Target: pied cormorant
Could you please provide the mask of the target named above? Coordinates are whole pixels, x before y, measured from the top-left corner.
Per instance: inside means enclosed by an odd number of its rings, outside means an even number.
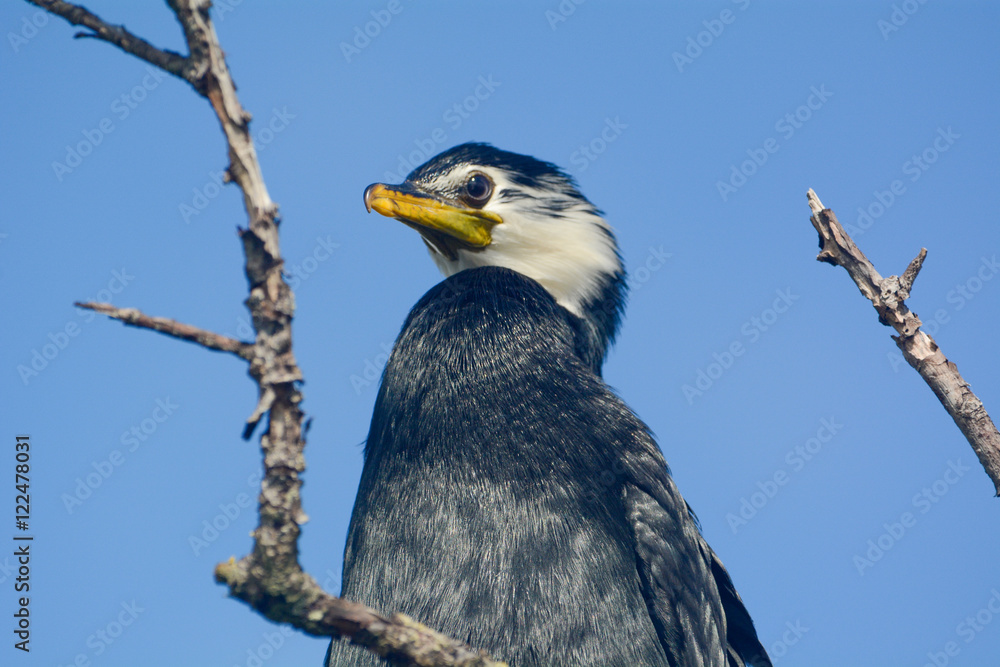
[[[567,174],[552,164],[475,142],[447,150],[413,171],[401,185],[372,184],[364,193],[365,206],[417,229],[446,279],[428,292],[410,311],[385,368],[364,452],[364,466],[345,547],[342,596],[388,613],[400,611],[517,667],[766,666],[771,664],[725,568],[701,535],[696,519],[678,490],[648,428],[601,379],[601,364],[619,325],[625,297],[625,274],[612,230]],[[380,660],[364,650],[334,639],[326,660],[330,667],[376,666]]]

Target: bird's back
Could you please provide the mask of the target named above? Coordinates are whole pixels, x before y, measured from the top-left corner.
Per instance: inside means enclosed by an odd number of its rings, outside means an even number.
[[[366,459],[346,546],[342,595],[388,613],[398,610],[508,662],[512,667],[700,664],[727,665],[725,590],[720,597],[713,560],[645,427],[576,354],[578,333],[570,316],[535,282],[506,269],[487,267],[458,273],[431,290],[412,310],[385,370],[365,451]],[[360,648],[334,640],[328,665],[341,667],[379,664]],[[666,581],[680,560],[686,580]],[[650,538],[642,532],[668,531]],[[699,662],[687,661],[693,655],[706,656]],[[671,557],[664,563],[664,543]]]

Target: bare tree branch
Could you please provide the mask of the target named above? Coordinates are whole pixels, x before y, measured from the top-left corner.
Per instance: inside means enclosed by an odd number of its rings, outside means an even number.
[[[118,308],[106,303],[75,302],[74,305],[81,308],[92,310],[123,322],[127,325],[153,330],[175,338],[196,343],[211,350],[231,353],[248,361],[253,358],[253,345],[166,318],[149,316],[133,308]]]
[[[109,43],[171,74],[183,78],[182,70],[188,59],[172,51],[159,49],[131,33],[122,26],[114,26],[107,23],[84,7],[57,0],[29,0],[27,1],[51,13],[62,17],[72,24],[87,27],[93,32],[79,32],[74,36],[78,38],[95,38]]]
[[[210,0],[167,0],[182,27],[190,54],[186,57],[154,47],[120,27],[111,26],[81,6],[48,0],[27,1],[94,31],[92,35],[188,81],[198,93],[210,101],[226,137],[230,164],[226,176],[242,190],[249,223],[240,232],[250,293],[246,301],[256,334],[254,344],[243,343],[169,320],[146,316],[136,310],[118,309],[105,304],[78,304],[132,324],[198,343],[207,348],[232,352],[250,361],[250,374],[259,386],[259,400],[243,434],[247,439],[266,413],[266,428],[260,439],[266,467],[259,499],[259,524],[254,532],[254,551],[239,561],[232,559],[216,566],[215,580],[228,585],[231,594],[275,622],[288,623],[314,636],[344,636],[397,664],[430,667],[502,667],[488,655],[446,637],[399,613],[388,618],[366,607],[328,595],[311,576],[303,572],[297,560],[300,525],[308,520],[301,506],[301,473],[305,470],[302,395],[298,388],[303,376],[293,355],[291,325],[294,312],[294,296],[283,276],[278,231],[278,207],[269,197],[249,131],[250,114],[242,108],[209,14]]]
[[[883,278],[842,227],[832,210],[825,208],[811,188],[807,194],[813,225],[819,234],[821,249],[817,260],[844,267],[864,296],[870,300],[878,313],[880,322],[895,329],[899,336],[891,336],[907,361],[925,380],[967,439],[995,486],[996,494],[1000,497],[1000,434],[978,397],[973,393],[955,365],[946,358],[934,340],[920,329],[922,323],[917,315],[908,309],[904,302],[910,296],[910,292],[928,251],[924,248],[911,262],[901,278],[895,275]]]

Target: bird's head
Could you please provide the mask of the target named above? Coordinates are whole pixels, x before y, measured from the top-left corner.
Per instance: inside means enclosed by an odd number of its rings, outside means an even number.
[[[373,184],[364,191],[365,207],[401,221],[419,231],[440,271],[447,277],[465,269],[487,266],[504,266],[539,282],[559,304],[582,320],[592,341],[598,367],[617,330],[624,304],[625,290],[624,270],[613,232],[598,209],[579,192],[573,179],[553,164],[479,143],[466,143],[447,150],[412,171],[401,185]]]

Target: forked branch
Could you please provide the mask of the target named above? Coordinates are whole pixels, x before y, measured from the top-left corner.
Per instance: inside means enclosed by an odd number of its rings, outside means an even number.
[[[831,209],[824,208],[815,192],[811,188],[807,194],[812,223],[819,235],[821,249],[817,259],[846,269],[864,296],[870,300],[878,313],[880,322],[895,329],[898,335],[891,336],[905,359],[925,380],[968,441],[994,484],[996,495],[1000,496],[1000,434],[978,397],[973,393],[955,365],[946,358],[934,340],[921,329],[921,320],[905,304],[927,253],[923,248],[900,277],[895,275],[883,278],[842,227]]]
[[[246,301],[255,331],[254,343],[244,343],[168,319],[147,316],[134,309],[120,309],[104,304],[78,304],[136,326],[151,329],[216,350],[232,353],[250,362],[250,373],[259,387],[259,399],[243,433],[247,439],[266,414],[266,429],[261,438],[265,469],[259,501],[259,524],[254,533],[253,553],[238,561],[234,559],[216,566],[216,580],[227,585],[231,594],[275,622],[288,623],[312,635],[348,638],[396,664],[432,667],[501,667],[486,654],[446,637],[402,615],[385,616],[369,608],[328,595],[300,566],[297,559],[300,527],[307,520],[300,499],[304,438],[300,371],[292,350],[293,293],[283,276],[278,231],[278,207],[269,197],[249,131],[250,116],[241,106],[209,13],[210,0],[167,0],[183,29],[189,52],[188,56],[157,48],[119,26],[113,26],[81,6],[54,0],[27,0],[90,31],[81,35],[105,41],[190,83],[193,88],[210,102],[226,137],[229,160],[226,178],[241,188],[248,219],[247,227],[240,232],[250,293]]]

